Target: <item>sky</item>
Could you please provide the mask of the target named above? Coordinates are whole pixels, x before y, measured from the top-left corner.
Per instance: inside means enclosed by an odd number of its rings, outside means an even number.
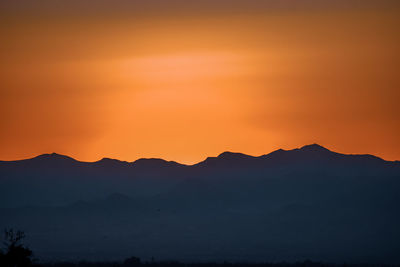
[[[152,157],[192,164],[225,151],[241,152],[252,155],[263,155],[279,148],[291,149],[315,142],[341,153],[373,154],[388,160],[400,160],[400,27],[400,2],[385,0],[346,1],[288,0],[209,0],[197,1],[181,0],[115,1],[59,0],[27,1],[0,0],[0,160],[16,160],[53,152],[68,155],[82,161],[94,161],[107,157],[128,161]]]

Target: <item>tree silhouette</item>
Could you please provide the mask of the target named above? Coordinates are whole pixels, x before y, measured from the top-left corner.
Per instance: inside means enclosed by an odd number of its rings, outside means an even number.
[[[6,252],[0,251],[0,266],[9,267],[27,267],[32,265],[32,261],[31,259],[32,255],[32,251],[28,248],[23,245],[23,240],[25,236],[24,232],[20,231],[16,231],[15,233],[13,229],[6,229],[4,232],[5,239],[3,243]]]

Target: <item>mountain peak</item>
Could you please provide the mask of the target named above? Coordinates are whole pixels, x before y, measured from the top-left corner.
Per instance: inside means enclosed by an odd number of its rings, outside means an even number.
[[[253,159],[257,158],[255,157],[241,153],[229,152],[227,151],[220,154],[216,157],[208,157],[203,161],[195,165],[200,165],[200,166],[212,164],[210,165],[221,165],[219,166],[226,165],[230,165],[235,164],[238,162],[243,162],[243,161],[247,162],[252,159]]]
[[[32,159],[41,160],[63,160],[74,161],[76,160],[68,156],[63,155],[53,152],[54,153],[49,153],[40,155]]]
[[[251,157],[253,156],[245,155],[247,154],[232,152],[226,151],[222,153],[216,158],[223,159],[233,159],[246,158]]]
[[[330,150],[318,144],[315,143],[313,144],[306,145],[300,148],[300,150],[304,151],[315,152],[331,152]]]
[[[99,160],[94,163],[107,164],[127,164],[127,162],[125,161],[121,161],[117,159],[114,159],[105,157],[100,160]]]

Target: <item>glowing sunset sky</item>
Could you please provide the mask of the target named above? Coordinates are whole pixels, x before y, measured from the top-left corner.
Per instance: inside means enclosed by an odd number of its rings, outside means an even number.
[[[399,1],[359,1],[253,0],[191,1],[187,0],[87,1],[50,0],[44,1],[11,1],[0,1],[0,160],[21,159],[52,152],[68,155],[80,160],[93,161],[106,157],[130,161],[143,157],[159,157],[184,163],[193,163],[227,150],[259,155],[281,148],[289,149],[312,143],[318,143],[334,150],[346,153],[371,153],[389,160],[400,160],[400,6]]]

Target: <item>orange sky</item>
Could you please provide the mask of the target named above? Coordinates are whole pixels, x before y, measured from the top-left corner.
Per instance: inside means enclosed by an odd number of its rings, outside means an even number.
[[[254,0],[188,1],[179,0],[165,1],[105,1],[49,1],[14,1],[0,3],[0,160],[22,159],[50,152],[66,154],[80,160],[93,161],[106,157],[130,161],[143,157],[159,157],[184,163],[193,163],[228,150],[259,156],[279,148],[289,149],[312,143],[318,143],[338,152],[375,154],[389,160],[400,160],[400,74],[400,5],[395,1],[293,1]]]

